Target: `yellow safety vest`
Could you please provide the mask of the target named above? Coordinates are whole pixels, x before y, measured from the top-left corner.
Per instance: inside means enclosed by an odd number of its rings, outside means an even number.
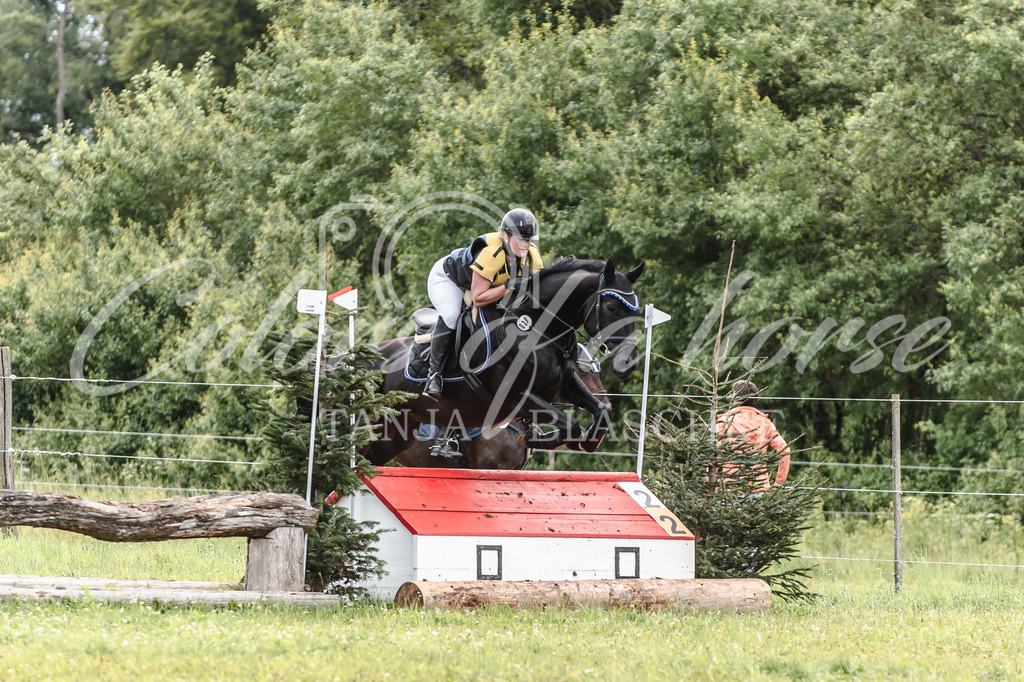
[[[517,259],[512,256],[511,251],[506,251],[504,243],[499,233],[495,232],[478,237],[471,248],[475,250],[480,240],[484,242],[477,252],[475,259],[470,263],[469,268],[491,282],[493,287],[504,284],[513,276],[518,277],[529,271],[538,271],[544,267],[537,247],[531,243],[526,257]],[[515,273],[509,273],[509,260],[514,260]]]

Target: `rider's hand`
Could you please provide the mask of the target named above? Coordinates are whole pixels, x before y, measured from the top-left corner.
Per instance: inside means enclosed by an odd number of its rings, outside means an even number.
[[[525,282],[524,278],[511,278],[503,285],[505,292],[499,303],[500,306],[506,308],[513,306],[517,300],[521,292],[525,287]]]
[[[503,294],[501,298],[497,300],[496,305],[500,308],[506,308],[510,306],[515,296],[514,292],[510,288],[507,283],[506,285],[502,285]]]

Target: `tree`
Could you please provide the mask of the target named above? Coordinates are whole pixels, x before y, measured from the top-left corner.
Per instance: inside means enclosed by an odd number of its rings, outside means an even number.
[[[809,576],[810,567],[790,564],[799,556],[799,547],[811,517],[819,508],[824,483],[816,470],[804,470],[781,486],[773,485],[763,493],[759,479],[762,471],[777,471],[780,455],[771,449],[762,452],[744,439],[737,443],[718,439],[707,415],[719,415],[739,403],[734,395],[718,403],[713,376],[703,373],[703,384],[688,387],[698,394],[685,400],[693,419],[690,423],[678,424],[656,416],[649,422],[650,461],[644,479],[650,489],[695,535],[695,571],[698,578],[762,577],[771,585],[775,594],[788,599],[806,599],[812,596],[803,581]],[[733,465],[727,478],[709,474],[727,462]],[[767,573],[773,566],[778,572]]]
[[[385,182],[393,169],[408,157],[411,131],[418,125],[425,95],[434,85],[439,62],[406,28],[398,11],[381,3],[345,4],[322,0],[282,7],[265,44],[251,54],[239,76],[239,87],[229,96],[229,106],[247,132],[252,165],[261,176],[257,183],[268,192],[270,199],[282,201],[294,215],[322,232],[326,241],[358,267],[360,276],[368,278],[378,234],[367,222],[368,198],[376,184]]]
[[[36,144],[46,128],[53,129],[66,119],[74,123],[81,132],[92,123],[88,111],[91,100],[112,81],[105,65],[105,48],[92,16],[69,2],[51,2],[47,0],[0,0],[0,125],[3,129],[0,141],[8,143],[17,138]],[[53,44],[49,43],[51,32],[58,32]]]
[[[202,55],[212,53],[213,75],[216,82],[223,85],[233,82],[235,66],[244,59],[247,51],[255,46],[265,32],[269,16],[261,9],[257,0],[186,0],[175,2],[147,0],[96,0],[100,12],[104,35],[111,45],[110,62],[116,77],[123,82],[159,63],[172,71],[180,64],[189,72],[198,66]]]
[[[613,21],[624,3],[620,0],[578,0],[574,2],[565,2],[561,0],[520,2],[509,0],[482,0],[480,11],[486,22],[497,32],[502,35],[510,34],[518,27],[527,27],[538,19],[543,20],[553,14],[571,14],[580,25],[592,24],[600,25]]]

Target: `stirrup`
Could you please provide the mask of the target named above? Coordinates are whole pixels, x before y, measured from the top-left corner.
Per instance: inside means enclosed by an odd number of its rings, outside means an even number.
[[[436,372],[428,375],[427,379],[422,392],[422,395],[437,402],[441,396],[441,393],[443,385],[443,379],[440,372]]]
[[[453,436],[449,437],[443,430],[430,446],[429,451],[431,455],[449,459],[456,459],[461,456],[459,449],[459,442],[457,438]]]

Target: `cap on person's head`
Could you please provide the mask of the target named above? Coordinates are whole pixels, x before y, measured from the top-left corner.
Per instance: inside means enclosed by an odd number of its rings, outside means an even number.
[[[738,380],[732,384],[732,392],[741,403],[746,406],[754,406],[758,403],[759,397],[759,389],[753,382],[746,380]]]

